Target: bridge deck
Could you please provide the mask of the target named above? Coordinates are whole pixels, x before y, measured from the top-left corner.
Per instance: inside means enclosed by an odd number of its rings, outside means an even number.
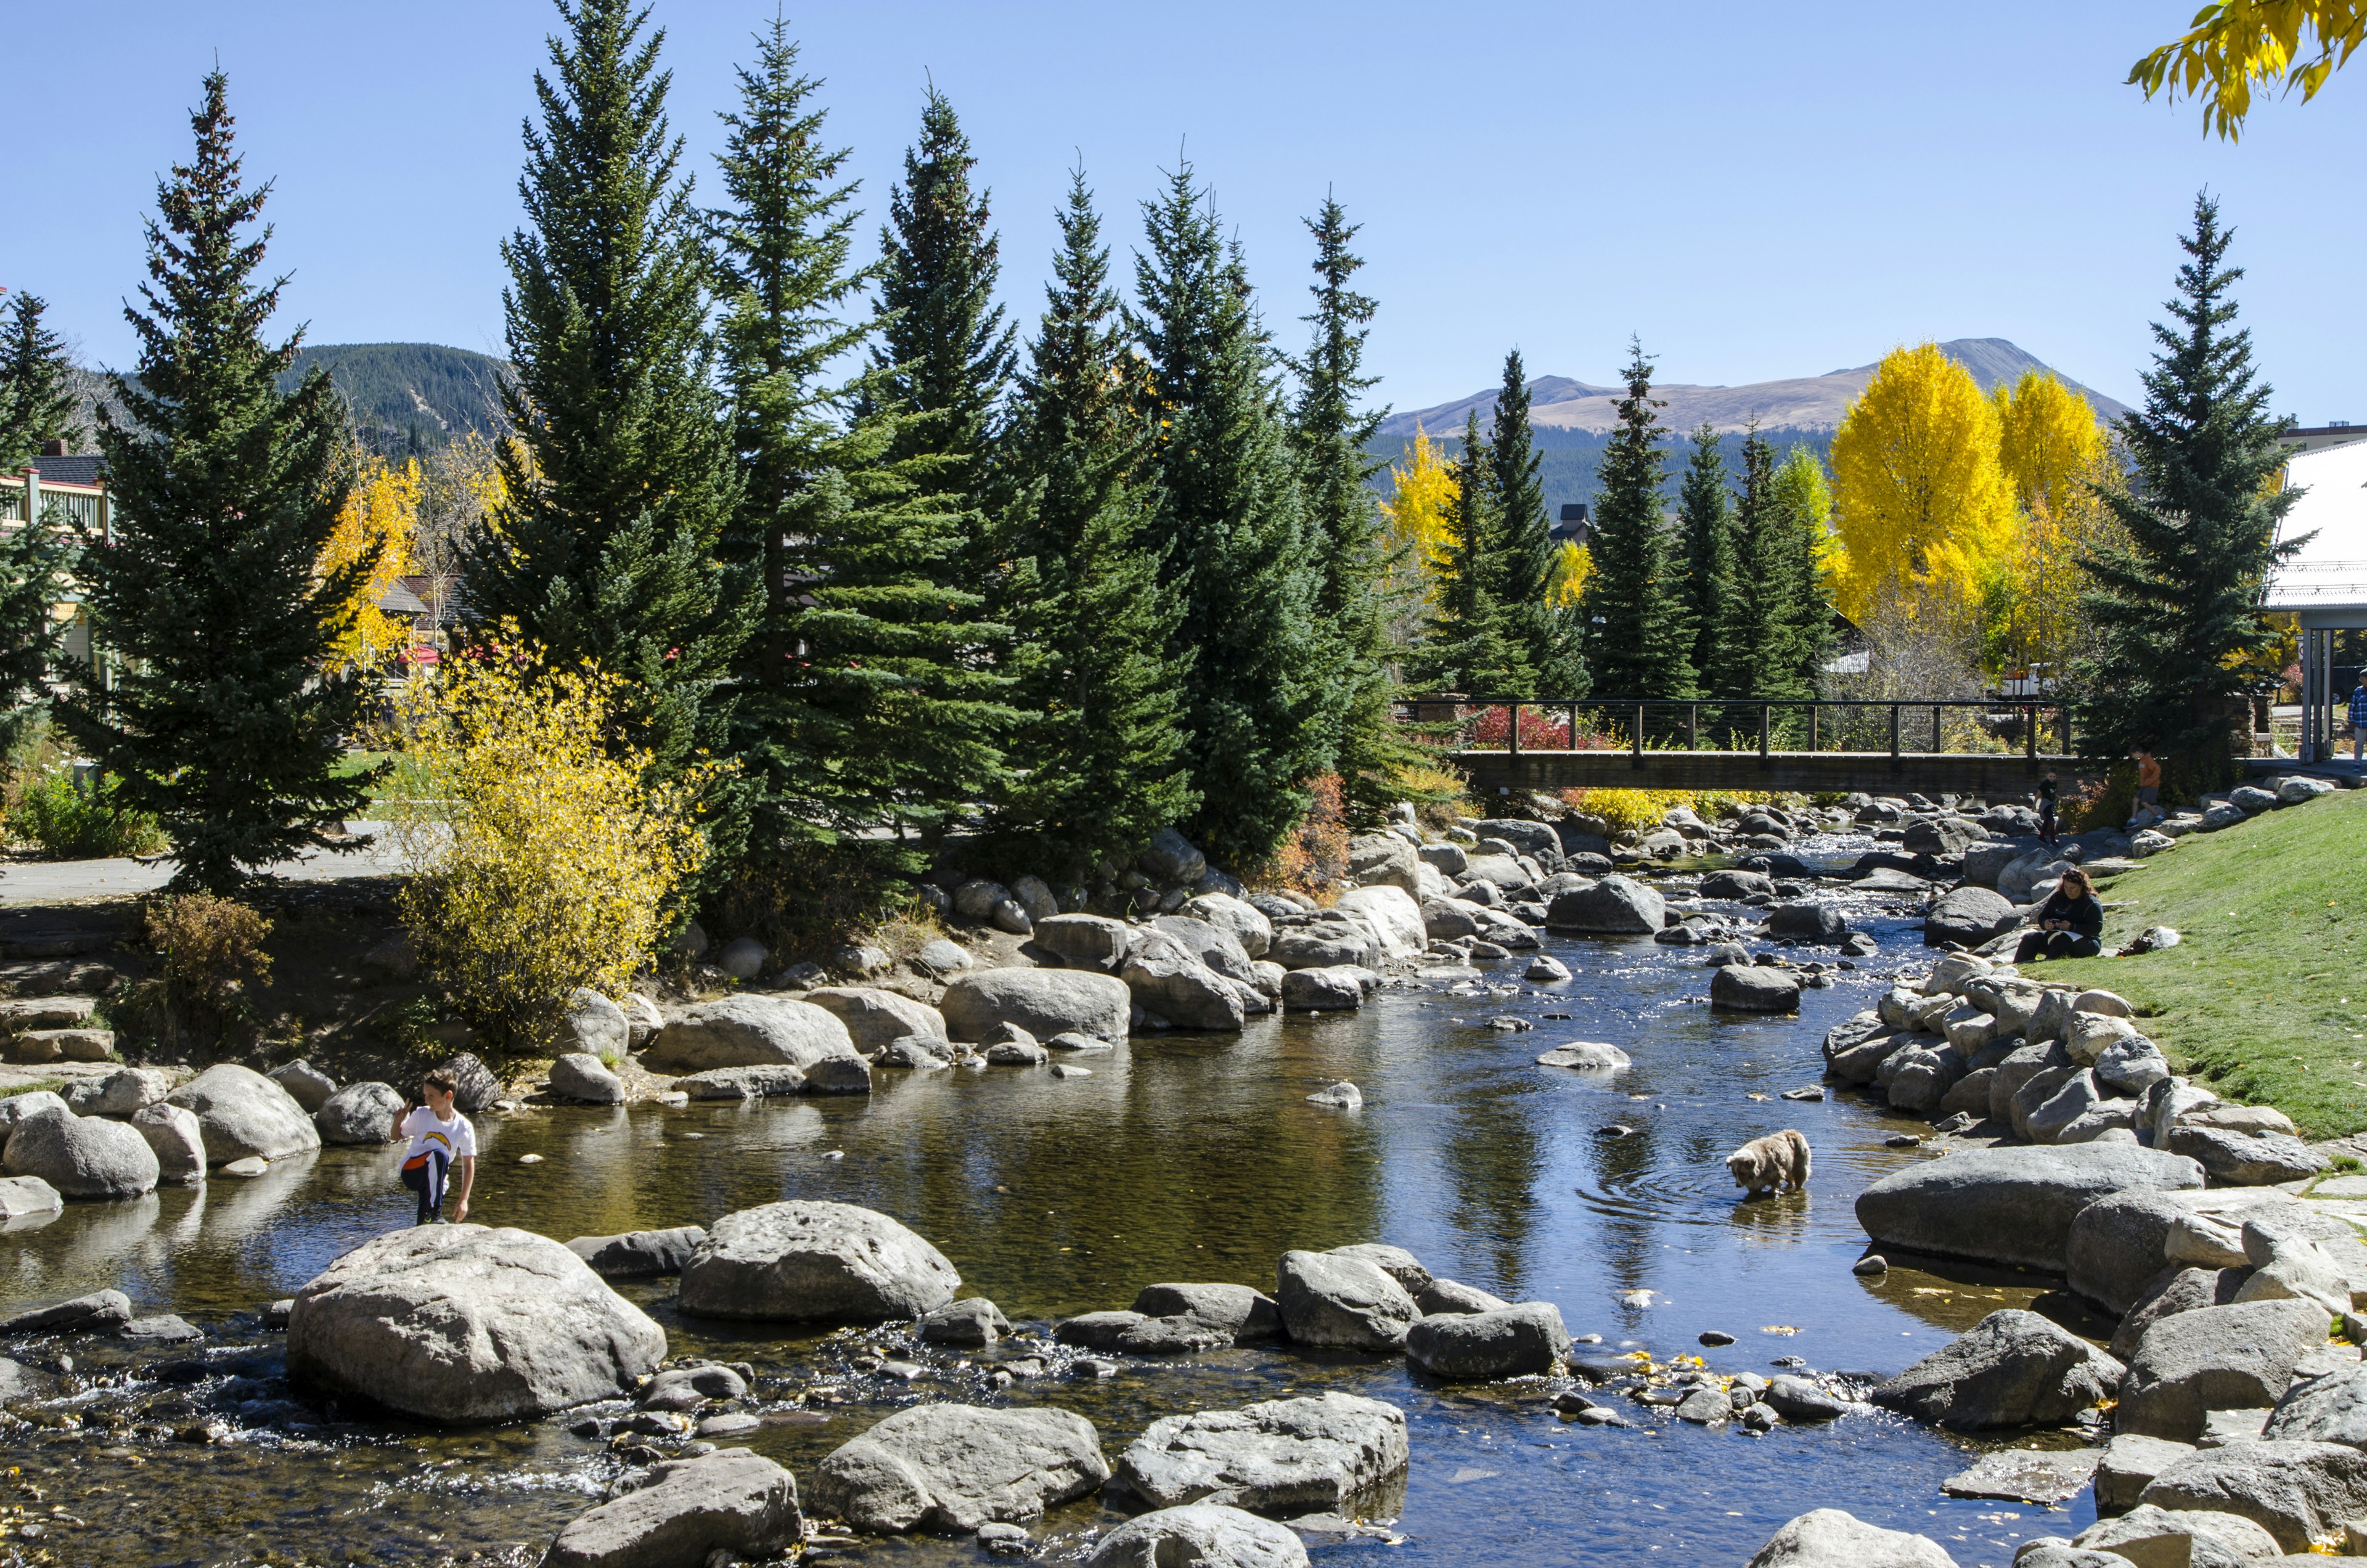
[[[2051,768],[2067,792],[2099,773],[2094,764],[2071,756],[2048,754],[1794,751],[1625,750],[1523,750],[1516,754],[1501,750],[1466,750],[1452,753],[1454,761],[1471,775],[1475,794],[1493,795],[1512,790],[1551,791],[1567,788],[1734,789],[1846,793],[1949,793],[2006,799],[2025,795]]]

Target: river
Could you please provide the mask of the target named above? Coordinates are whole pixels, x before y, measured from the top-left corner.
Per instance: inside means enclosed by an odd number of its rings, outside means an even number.
[[[1740,1372],[1794,1355],[1822,1371],[1894,1372],[2000,1305],[2028,1305],[2041,1282],[1909,1270],[1860,1279],[1856,1191],[1917,1154],[1885,1138],[1920,1128],[1852,1097],[1785,1103],[1778,1093],[1818,1082],[1820,1038],[1921,953],[1907,915],[1855,900],[1852,917],[1882,948],[1784,1020],[1712,1015],[1699,951],[1639,942],[1547,940],[1575,976],[1555,987],[1519,985],[1517,960],[1488,996],[1389,991],[1353,1014],[1257,1021],[1240,1037],[1140,1037],[1065,1079],[1037,1068],[877,1073],[871,1097],[665,1109],[538,1108],[478,1120],[482,1159],[472,1219],[563,1237],[694,1223],[783,1197],[827,1198],[884,1210],[931,1240],[1024,1331],[1081,1310],[1123,1307],[1153,1280],[1234,1280],[1271,1291],[1280,1252],[1380,1240],[1409,1247],[1434,1271],[1509,1297],[1556,1302],[1573,1333]],[[126,1204],[72,1204],[62,1220],[0,1238],[0,1296],[14,1306],[116,1285],[144,1313],[179,1312],[209,1333],[202,1348],[128,1352],[107,1341],[35,1337],[10,1352],[39,1371],[73,1357],[74,1428],[0,1431],[0,1502],[48,1520],[40,1541],[0,1542],[58,1562],[131,1565],[533,1562],[559,1524],[596,1498],[619,1462],[557,1420],[448,1432],[356,1419],[291,1391],[257,1309],[293,1292],[348,1246],[409,1220],[391,1151],[337,1150]],[[1401,1564],[1742,1563],[1784,1519],[1818,1506],[1935,1536],[1963,1563],[2006,1568],[2015,1541],[2093,1521],[2087,1495],[2063,1509],[1943,1498],[1938,1488],[1975,1448],[1884,1414],[1768,1433],[1689,1427],[1637,1406],[1635,1430],[1563,1424],[1539,1383],[1452,1388],[1413,1379],[1400,1361],[1259,1349],[1128,1363],[1114,1377],[1053,1374],[993,1390],[981,1355],[910,1348],[891,1331],[795,1336],[683,1318],[670,1280],[620,1287],[666,1327],[673,1352],[753,1363],[764,1427],[749,1443],[799,1472],[892,1408],[927,1398],[1060,1404],[1093,1419],[1111,1457],[1157,1416],[1333,1387],[1392,1401],[1409,1412],[1413,1456],[1390,1549],[1365,1540],[1316,1551],[1318,1562],[1381,1550]],[[1721,1161],[1743,1139],[1789,1125],[1806,1133],[1817,1162],[1807,1194],[1742,1201]],[[926,1565],[981,1561],[970,1542],[921,1539],[828,1549],[810,1559]],[[1616,1043],[1635,1066],[1609,1078],[1534,1066],[1537,1054],[1570,1038]],[[1116,1517],[1089,1500],[1043,1522],[1056,1561]],[[1362,1087],[1360,1112],[1316,1108],[1302,1097],[1342,1077]],[[924,1366],[919,1381],[858,1368],[884,1351]],[[228,1426],[228,1442],[160,1441],[164,1427]],[[1734,1335],[1732,1346],[1701,1349],[1703,1330]]]

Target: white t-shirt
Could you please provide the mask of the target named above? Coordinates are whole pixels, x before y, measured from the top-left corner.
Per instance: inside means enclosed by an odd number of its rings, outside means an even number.
[[[431,1109],[422,1106],[412,1109],[400,1126],[409,1142],[405,1156],[406,1162],[434,1149],[446,1155],[447,1166],[477,1153],[472,1125],[465,1115],[455,1110],[452,1121],[439,1120]]]

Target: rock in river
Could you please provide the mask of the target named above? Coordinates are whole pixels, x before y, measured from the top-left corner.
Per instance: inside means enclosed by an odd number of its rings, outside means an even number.
[[[1874,1388],[1870,1397],[1874,1403],[1960,1431],[2062,1423],[2112,1397],[2124,1370],[2119,1361],[2036,1313],[2010,1309],[1992,1313],[1968,1332]]]
[[[675,1564],[704,1564],[712,1551],[725,1551],[733,1560],[770,1560],[798,1543],[803,1531],[796,1483],[788,1470],[745,1449],[730,1449],[653,1465],[633,1481],[631,1489],[564,1525],[542,1562],[544,1568],[672,1568]]]
[[[997,1409],[935,1403],[900,1410],[830,1454],[812,1473],[811,1491],[814,1509],[866,1531],[900,1533],[921,1529],[973,1532],[987,1523],[1034,1519],[1048,1508],[1093,1492],[1110,1476],[1094,1427],[1081,1415],[1056,1409]]]
[[[1395,1350],[1403,1345],[1407,1331],[1420,1314],[1413,1299],[1402,1285],[1373,1262],[1354,1257],[1297,1250],[1285,1252],[1278,1263],[1276,1300],[1287,1336],[1296,1343],[1376,1351]]]
[[[11,1131],[1,1163],[9,1176],[38,1178],[66,1198],[132,1199],[153,1190],[161,1177],[158,1157],[140,1131],[125,1123],[96,1117],[79,1117],[59,1106],[20,1121]]]
[[[2293,1135],[2273,1132],[2248,1133],[2216,1127],[2185,1124],[2171,1128],[2164,1145],[2170,1152],[2193,1157],[2217,1180],[2227,1185],[2259,1186],[2304,1179],[2326,1168],[2326,1160]]]
[[[1665,900],[1658,890],[1616,874],[1585,887],[1574,888],[1557,895],[1547,908],[1546,924],[1550,929],[1596,934],[1655,934],[1666,924]]]
[[[2182,1156],[2123,1144],[2088,1144],[2066,1146],[1973,1149],[1922,1162],[1881,1179],[1863,1190],[1854,1205],[1858,1221],[1885,1250],[1903,1249],[2064,1272],[2070,1228],[2080,1211],[2100,1198],[2137,1188],[2180,1191],[2203,1186],[2201,1167]]]
[[[0,1320],[0,1336],[11,1336],[40,1331],[96,1332],[119,1328],[131,1321],[130,1301],[122,1292],[111,1289],[15,1313]]]
[[[564,1245],[603,1278],[644,1278],[678,1275],[707,1234],[703,1228],[694,1225],[572,1238]]]
[[[549,1092],[559,1099],[591,1104],[617,1104],[626,1098],[622,1081],[596,1055],[580,1052],[563,1054],[555,1058],[549,1072]]]
[[[691,1073],[711,1068],[784,1064],[806,1070],[826,1057],[855,1056],[848,1029],[835,1015],[811,1003],[787,997],[741,994],[693,1007],[659,1032],[647,1054],[649,1066],[669,1072]]]
[[[2158,1473],[2141,1494],[2140,1503],[2171,1510],[2203,1510],[2237,1515],[2262,1526],[2286,1552],[2307,1553],[2314,1540],[2339,1533],[2344,1522],[2367,1513],[2367,1453],[2343,1444],[2314,1441],[2261,1440],[2200,1450],[2177,1461]]]
[[[1528,1302],[1500,1309],[1428,1315],[1417,1320],[1406,1332],[1405,1347],[1409,1360],[1433,1377],[1449,1380],[1479,1381],[1547,1373],[1567,1357],[1572,1344],[1557,1308],[1550,1303]]]
[[[27,1176],[0,1179],[0,1223],[38,1215],[61,1213],[63,1206],[61,1194],[46,1181],[37,1177]]]
[[[1123,1451],[1116,1472],[1133,1493],[1160,1508],[1207,1501],[1273,1515],[1342,1510],[1403,1472],[1410,1456],[1404,1412],[1383,1402],[1333,1392],[1318,1396],[1263,1402],[1237,1411],[1203,1412],[1161,1418]]]
[[[1795,1517],[1781,1528],[1750,1561],[1747,1568],[1955,1568],[1954,1560],[1939,1544],[1923,1536],[1868,1525],[1842,1510],[1824,1508]]]
[[[2112,1552],[2113,1558],[2137,1564],[2180,1564],[2196,1568],[2248,1568],[2251,1564],[2276,1562],[2281,1551],[2273,1537],[2256,1522],[2241,1517],[2211,1510],[2187,1509],[2170,1510],[2146,1504],[2117,1517],[2100,1521],[2073,1539],[2074,1548]]]
[[[1961,886],[1939,899],[1926,917],[1923,939],[1926,945],[1936,947],[1952,942],[1965,947],[1973,948],[2014,927],[2018,919],[2013,905],[1997,892],[1978,886]]]
[[[1126,983],[1114,976],[1079,970],[998,969],[962,976],[948,987],[939,1004],[951,1035],[960,1041],[980,1041],[998,1023],[1014,1023],[1040,1040],[1070,1031],[1114,1042],[1126,1038],[1132,1003]]]
[[[161,1103],[143,1108],[130,1118],[130,1125],[147,1141],[158,1162],[160,1181],[184,1185],[198,1184],[206,1179],[207,1161],[200,1123],[193,1113],[180,1107]]]
[[[405,1098],[384,1082],[364,1081],[346,1085],[334,1092],[314,1113],[314,1123],[325,1145],[340,1146],[381,1145],[394,1141],[394,1119],[405,1111]]]
[[[467,1424],[520,1419],[629,1393],[665,1358],[666,1336],[645,1314],[610,1290],[579,1257],[557,1242],[522,1230],[462,1224],[403,1229],[376,1237],[343,1255],[299,1292],[289,1318],[287,1357],[290,1377],[338,1393],[356,1395],[433,1424]]]
[[[2324,1310],[2309,1302],[2290,1299],[2195,1308],[2157,1319],[2145,1332],[2131,1355],[2115,1416],[2116,1430],[2191,1443],[2199,1439],[2209,1410],[2270,1408],[2286,1390],[2304,1353],[2325,1340],[2328,1319]]]
[[[1234,1507],[1209,1503],[1151,1511],[1126,1522],[1101,1539],[1085,1568],[1306,1568],[1309,1561],[1304,1543],[1288,1527]]]
[[[167,1102],[187,1109],[198,1116],[210,1161],[216,1164],[251,1156],[270,1160],[321,1147],[322,1138],[311,1116],[285,1088],[265,1076],[232,1063],[210,1067],[169,1097]]]
[[[719,1219],[682,1270],[681,1310],[701,1316],[772,1321],[875,1322],[918,1317],[953,1300],[960,1280],[953,1266],[929,1243],[889,1216],[856,1206],[828,1201],[789,1201],[737,1212]]]
[[[835,1015],[845,1027],[856,1052],[866,1058],[877,1056],[888,1044],[906,1036],[942,1042],[948,1038],[946,1020],[937,1008],[883,989],[861,987],[827,987],[806,991],[803,999]]]
[[[1711,1007],[1722,1010],[1755,1012],[1796,1012],[1801,990],[1798,977],[1790,972],[1770,966],[1729,964],[1714,971],[1710,995]]]
[[[1252,1288],[1233,1283],[1158,1283],[1144,1287],[1133,1303],[1133,1310],[1148,1318],[1189,1317],[1227,1331],[1235,1344],[1244,1345],[1279,1338],[1285,1333],[1277,1303]]]

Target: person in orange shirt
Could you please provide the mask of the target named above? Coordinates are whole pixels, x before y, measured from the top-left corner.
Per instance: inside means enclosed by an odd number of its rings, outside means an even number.
[[[2127,825],[2131,829],[2144,828],[2163,819],[2166,815],[2159,806],[2161,770],[2158,761],[2149,748],[2138,746],[2129,754],[2137,765],[2136,806]]]

